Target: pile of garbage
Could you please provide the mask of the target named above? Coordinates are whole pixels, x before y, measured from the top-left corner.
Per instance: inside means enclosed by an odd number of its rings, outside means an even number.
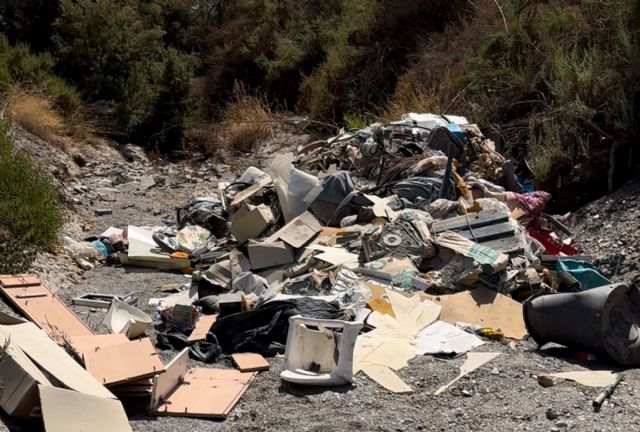
[[[182,350],[169,365],[156,364],[136,372],[99,367],[116,358],[116,348],[131,353],[154,351],[144,333],[155,320],[133,306],[133,296],[116,297],[94,294],[74,299],[74,303],[110,309],[104,322],[111,334],[96,335],[67,326],[66,335],[85,339],[71,343],[89,372],[116,394],[152,394],[150,406],[153,413],[202,416],[226,416],[258,370],[270,367],[262,356],[286,355],[280,378],[300,385],[348,385],[360,371],[393,393],[413,391],[395,372],[417,355],[468,356],[457,379],[434,391],[439,395],[460,378],[501,354],[470,351],[490,341],[515,341],[530,336],[541,345],[554,342],[628,366],[640,364],[640,343],[637,339],[640,316],[638,288],[609,282],[582,254],[569,229],[545,211],[551,195],[534,189],[533,177],[525,162],[510,161],[500,154],[494,142],[463,117],[413,113],[387,125],[376,124],[297,148],[297,153],[277,154],[264,170],[251,166],[232,183],[219,182],[217,195],[199,197],[183,204],[163,226],[112,227],[98,236],[79,243],[67,238],[65,246],[86,269],[93,259],[191,274],[189,283],[168,287],[174,294],[151,299],[160,325],[155,348]],[[206,408],[189,399],[189,391],[181,387],[188,375],[191,388],[214,378],[235,383],[231,396]],[[210,364],[223,354],[236,354],[240,372],[203,368],[187,370],[186,357]],[[7,295],[31,318],[34,299],[28,296],[48,291],[40,287],[37,293],[21,292],[32,306],[21,304],[19,296]],[[612,385],[620,376],[609,373],[598,385]],[[36,317],[31,320],[56,338]]]

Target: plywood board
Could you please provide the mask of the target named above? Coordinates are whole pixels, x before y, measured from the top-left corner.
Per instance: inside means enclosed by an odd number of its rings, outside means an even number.
[[[200,340],[204,340],[207,334],[217,319],[218,315],[202,315],[197,322],[194,329],[187,339],[188,342],[194,342]]]
[[[30,362],[37,364],[39,368],[45,371],[68,388],[84,393],[100,397],[115,398],[106,388],[76,362],[63,348],[58,345],[41,330],[32,323],[0,326],[0,345],[4,345],[5,341],[10,341],[7,351],[15,361],[26,360],[19,364],[41,383],[47,382],[38,377],[43,374],[34,372],[35,365]]]
[[[94,335],[93,331],[70,310],[66,305],[35,277],[27,276],[20,278],[0,278],[0,291],[27,317],[46,332],[60,344],[64,344],[65,337]],[[20,280],[24,280],[24,284],[20,285]]]
[[[454,324],[458,322],[464,322],[495,329],[501,329],[505,337],[521,340],[527,333],[523,317],[522,304],[504,295],[483,287],[450,295],[442,295],[436,299],[442,306],[440,320]]]
[[[115,384],[152,376],[165,371],[164,366],[160,360],[149,338],[144,338],[87,352],[84,357],[86,369],[103,384]]]
[[[5,288],[9,288],[25,286],[40,285],[40,280],[36,276],[28,275],[22,275],[14,276],[8,275],[0,276],[0,285],[4,286]]]
[[[43,385],[38,385],[39,390],[44,424],[46,432],[69,432],[80,431],[103,432],[131,432],[132,430],[121,402],[116,400],[88,395],[70,390]]]
[[[98,350],[97,349],[128,342],[129,339],[123,334],[119,333],[112,334],[101,334],[85,336],[74,336],[67,338],[67,341],[71,347],[82,360],[86,352]]]
[[[232,355],[232,357],[239,370],[242,372],[248,372],[269,370],[270,366],[268,362],[262,355],[255,353],[237,353]]]
[[[150,405],[151,410],[155,410],[161,403],[163,403],[171,392],[180,385],[187,373],[187,365],[189,348],[185,348],[175,357],[171,361],[166,367],[165,373],[158,375],[153,378],[153,390]]]
[[[197,417],[225,418],[244,393],[255,376],[256,372],[243,373],[236,370],[224,369],[197,368],[189,371],[185,377],[185,381],[178,386],[154,411],[157,414]]]

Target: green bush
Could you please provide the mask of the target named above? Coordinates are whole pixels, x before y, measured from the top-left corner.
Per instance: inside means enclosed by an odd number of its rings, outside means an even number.
[[[167,34],[160,26],[184,22],[184,18],[165,16],[168,11],[189,11],[188,4],[179,0],[165,0],[167,7],[172,6],[166,11],[151,3],[128,0],[60,0],[61,15],[55,24],[54,46],[59,63],[58,68],[62,76],[75,83],[89,102],[104,101],[111,103],[115,109],[117,120],[116,128],[119,132],[137,140],[139,144],[167,151],[181,147],[184,122],[190,111],[189,103],[192,73],[187,55],[167,46],[163,38]],[[186,38],[169,39],[177,44],[187,44]]]
[[[394,88],[398,75],[408,64],[420,40],[432,33],[441,30],[445,23],[455,22],[463,12],[467,1],[423,0],[338,0],[301,2],[290,0],[234,0],[224,3],[219,13],[219,25],[212,27],[208,38],[204,57],[206,69],[206,96],[210,105],[223,106],[225,101],[232,99],[233,82],[242,82],[249,91],[267,95],[273,103],[291,107],[316,119],[335,122],[342,121],[344,112],[377,112]]]
[[[54,104],[55,109],[65,116],[69,116],[76,113],[81,103],[80,96],[75,89],[53,73],[55,62],[51,54],[45,52],[37,54],[31,53],[28,46],[22,43],[12,46],[0,34],[0,91],[6,93],[14,86],[18,86],[24,89],[43,93],[50,97]]]
[[[14,147],[8,134],[9,128],[5,122],[0,122],[0,188],[0,273],[18,273],[27,271],[37,252],[51,247],[57,243],[57,234],[63,223],[61,204],[49,181],[28,156]]]
[[[625,159],[628,165],[639,137],[640,119],[638,115],[640,96],[640,28],[637,24],[639,6],[636,0],[588,0],[577,2],[566,0],[535,0],[506,2],[500,11],[492,0],[479,1],[470,18],[456,28],[451,28],[423,48],[424,54],[401,79],[392,105],[396,114],[406,108],[430,110],[434,107],[466,116],[486,129],[497,131],[508,144],[510,154],[518,159],[527,158],[536,175],[537,186],[559,197],[559,208],[568,209],[612,187],[611,179],[624,170],[618,162]]]

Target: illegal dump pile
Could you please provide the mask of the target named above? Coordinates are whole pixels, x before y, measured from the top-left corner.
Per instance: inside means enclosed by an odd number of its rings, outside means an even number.
[[[79,242],[67,238],[65,248],[87,269],[95,261],[184,272],[191,282],[161,287],[170,294],[149,300],[158,313],[151,317],[136,307],[136,294],[117,296],[90,292],[73,299],[73,304],[108,310],[103,325],[110,333],[96,334],[36,277],[25,275],[0,277],[0,291],[30,322],[0,314],[0,332],[6,345],[0,365],[0,376],[5,385],[0,405],[9,415],[21,418],[42,416],[46,430],[131,430],[121,401],[146,397],[151,414],[225,418],[260,371],[270,369],[265,357],[284,354],[281,380],[301,385],[332,386],[352,383],[355,374],[362,373],[389,391],[402,394],[413,389],[395,373],[417,355],[467,356],[457,378],[433,391],[438,396],[463,377],[503,354],[471,351],[489,341],[521,340],[530,335],[538,344],[561,343],[581,355],[593,354],[625,366],[640,365],[640,346],[635,338],[640,320],[638,288],[611,283],[592,266],[563,224],[543,211],[551,196],[535,189],[526,165],[506,160],[476,126],[461,117],[413,113],[389,125],[377,124],[298,148],[297,154],[278,154],[264,170],[252,166],[232,183],[219,183],[219,194],[185,202],[164,226],[111,227],[99,236]],[[610,371],[564,372],[539,377],[543,386],[560,377],[606,390],[594,403],[598,407],[623,377]],[[204,366],[227,354],[231,355],[238,369]],[[180,353],[164,365],[157,350],[175,349]],[[188,368],[188,358],[201,362],[203,367]],[[155,321],[156,341],[146,337]]]

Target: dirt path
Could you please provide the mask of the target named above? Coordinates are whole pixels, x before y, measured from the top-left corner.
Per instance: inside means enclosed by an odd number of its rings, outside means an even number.
[[[259,374],[226,421],[216,421],[177,417],[152,417],[147,414],[146,401],[124,401],[134,431],[252,431],[275,430],[306,431],[518,431],[640,431],[640,411],[636,391],[640,392],[640,375],[636,369],[627,371],[623,382],[599,413],[594,413],[591,403],[598,390],[567,382],[546,389],[539,385],[536,378],[537,373],[604,367],[592,361],[578,362],[572,360],[565,349],[549,349],[539,353],[534,343],[525,341],[508,345],[496,342],[488,343],[479,350],[503,353],[498,358],[461,380],[440,396],[432,396],[436,389],[456,376],[464,358],[442,359],[429,356],[418,357],[398,373],[415,391],[408,394],[392,394],[360,374],[352,387],[314,388],[288,385],[278,378],[283,358],[270,358],[271,370]],[[211,165],[192,170],[178,165],[153,166],[143,162],[112,161],[81,168],[81,173],[65,185],[69,193],[79,199],[77,214],[66,227],[70,234],[81,235],[98,234],[110,226],[158,224],[192,196],[205,195],[216,190],[219,177],[230,179],[233,173],[224,169],[213,170]],[[105,265],[86,272],[79,270],[74,262],[63,254],[41,257],[34,269],[70,306],[72,297],[81,293],[94,292],[122,294],[133,292],[139,297],[138,306],[150,315],[155,312],[147,303],[149,298],[158,296],[153,287],[163,284],[188,281],[183,274]],[[100,325],[105,311],[73,306],[73,310],[92,327],[104,332]],[[146,175],[155,175],[156,185],[142,192],[137,182]],[[97,217],[93,216],[94,208],[111,208],[113,214]],[[165,362],[177,352],[162,350],[158,353]],[[228,358],[220,358],[215,367],[232,367]],[[19,430],[33,430],[31,425],[14,425]],[[208,367],[190,360],[193,366]]]

